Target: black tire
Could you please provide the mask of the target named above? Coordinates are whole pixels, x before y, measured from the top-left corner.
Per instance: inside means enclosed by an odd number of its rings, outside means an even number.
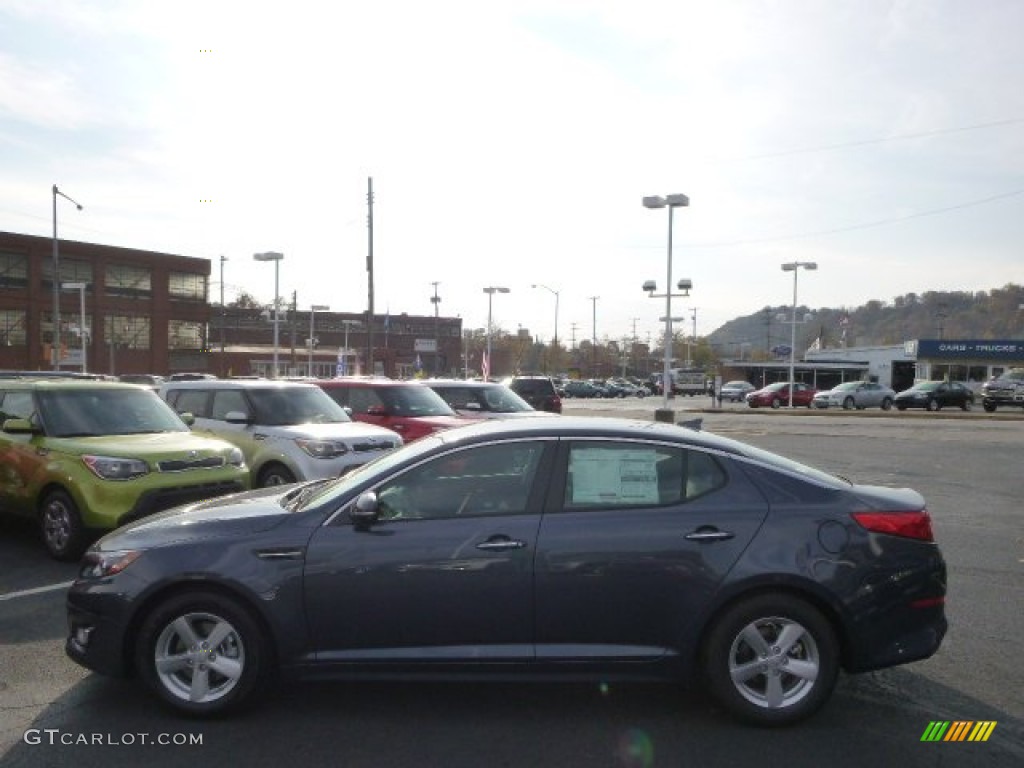
[[[966,412],[971,410],[973,405],[973,401],[969,400],[965,400],[961,405],[961,409]]]
[[[258,475],[257,486],[261,488],[295,483],[296,479],[294,475],[288,468],[281,464],[276,463],[272,463],[263,467]]]
[[[855,399],[851,396],[847,396],[844,400],[842,406],[844,410],[849,410],[853,409],[855,405]]]
[[[899,404],[896,406],[898,411],[902,411],[906,410],[907,405]]]
[[[891,410],[893,403],[891,398],[886,397],[882,400],[881,405],[881,410],[886,411]]]
[[[707,635],[702,652],[702,661],[709,693],[718,703],[735,716],[750,723],[767,726],[790,725],[811,716],[825,704],[834,689],[839,671],[840,648],[834,629],[820,611],[801,599],[787,594],[764,594],[747,599],[728,609],[715,623]],[[755,649],[752,638],[759,638],[765,642]],[[786,647],[774,644],[779,638],[787,639]]]
[[[774,409],[778,409],[780,407],[781,403],[780,399],[776,397],[772,399],[771,403],[771,407]]]
[[[64,490],[53,490],[44,497],[39,509],[40,532],[46,549],[53,558],[60,561],[74,561],[80,558],[88,543],[87,536],[78,507],[70,495]]]
[[[141,626],[135,651],[135,664],[140,677],[164,703],[181,712],[195,716],[212,716],[237,708],[251,700],[267,679],[270,652],[259,626],[246,609],[233,599],[213,592],[191,592],[174,596],[151,612]]]
[[[933,412],[940,410],[941,406],[935,398],[930,398],[927,402],[927,410]]]
[[[997,411],[997,404],[991,402],[983,401],[983,408],[986,412],[991,413]]]

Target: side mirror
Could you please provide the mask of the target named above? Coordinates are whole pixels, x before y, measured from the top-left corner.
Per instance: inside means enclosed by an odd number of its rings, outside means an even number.
[[[379,506],[377,494],[372,491],[366,491],[357,498],[349,513],[350,518],[354,526],[358,529],[365,529],[370,527],[379,518]]]
[[[179,413],[180,418],[187,426],[191,427],[195,424],[195,419],[194,415],[190,412]]]
[[[41,429],[33,424],[29,419],[11,418],[4,420],[2,428],[4,432],[14,434],[37,434],[41,433]]]
[[[227,423],[236,424],[247,424],[251,421],[249,417],[245,412],[239,411],[233,411],[226,413],[224,418]]]

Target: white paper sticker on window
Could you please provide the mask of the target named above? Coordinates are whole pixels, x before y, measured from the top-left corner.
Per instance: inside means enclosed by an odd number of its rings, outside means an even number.
[[[572,476],[572,504],[654,504],[658,502],[658,480],[656,468],[657,453],[649,450],[625,449],[618,450],[578,448],[571,453],[570,471]]]

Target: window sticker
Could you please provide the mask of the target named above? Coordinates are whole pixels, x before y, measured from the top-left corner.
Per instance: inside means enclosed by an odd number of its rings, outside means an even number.
[[[657,455],[654,451],[633,449],[610,449],[579,448],[572,451],[569,470],[572,477],[572,494],[571,503],[575,505],[600,504],[618,504],[629,505],[658,503],[658,478],[656,468]]]

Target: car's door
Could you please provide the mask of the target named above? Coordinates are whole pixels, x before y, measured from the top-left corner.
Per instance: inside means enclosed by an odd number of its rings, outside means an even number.
[[[380,519],[364,530],[353,526],[344,509],[312,536],[307,552],[304,586],[306,604],[317,660],[330,663],[372,660],[379,662],[527,661],[533,658],[533,561],[545,481],[556,441],[531,440],[494,443],[450,452],[432,458],[375,486]]]
[[[551,488],[538,539],[536,573],[538,661],[651,660],[679,647],[701,617],[726,574],[754,536],[767,513],[767,502],[733,462],[705,451],[657,443],[577,439],[566,444],[560,450],[557,476],[565,481]]]
[[[45,471],[49,451],[43,446],[44,438],[35,435],[0,432],[0,511],[9,511],[23,513],[34,513],[34,500],[31,489],[39,482],[37,476]],[[0,427],[5,419],[31,419],[36,407],[32,393],[28,391],[0,391]]]

